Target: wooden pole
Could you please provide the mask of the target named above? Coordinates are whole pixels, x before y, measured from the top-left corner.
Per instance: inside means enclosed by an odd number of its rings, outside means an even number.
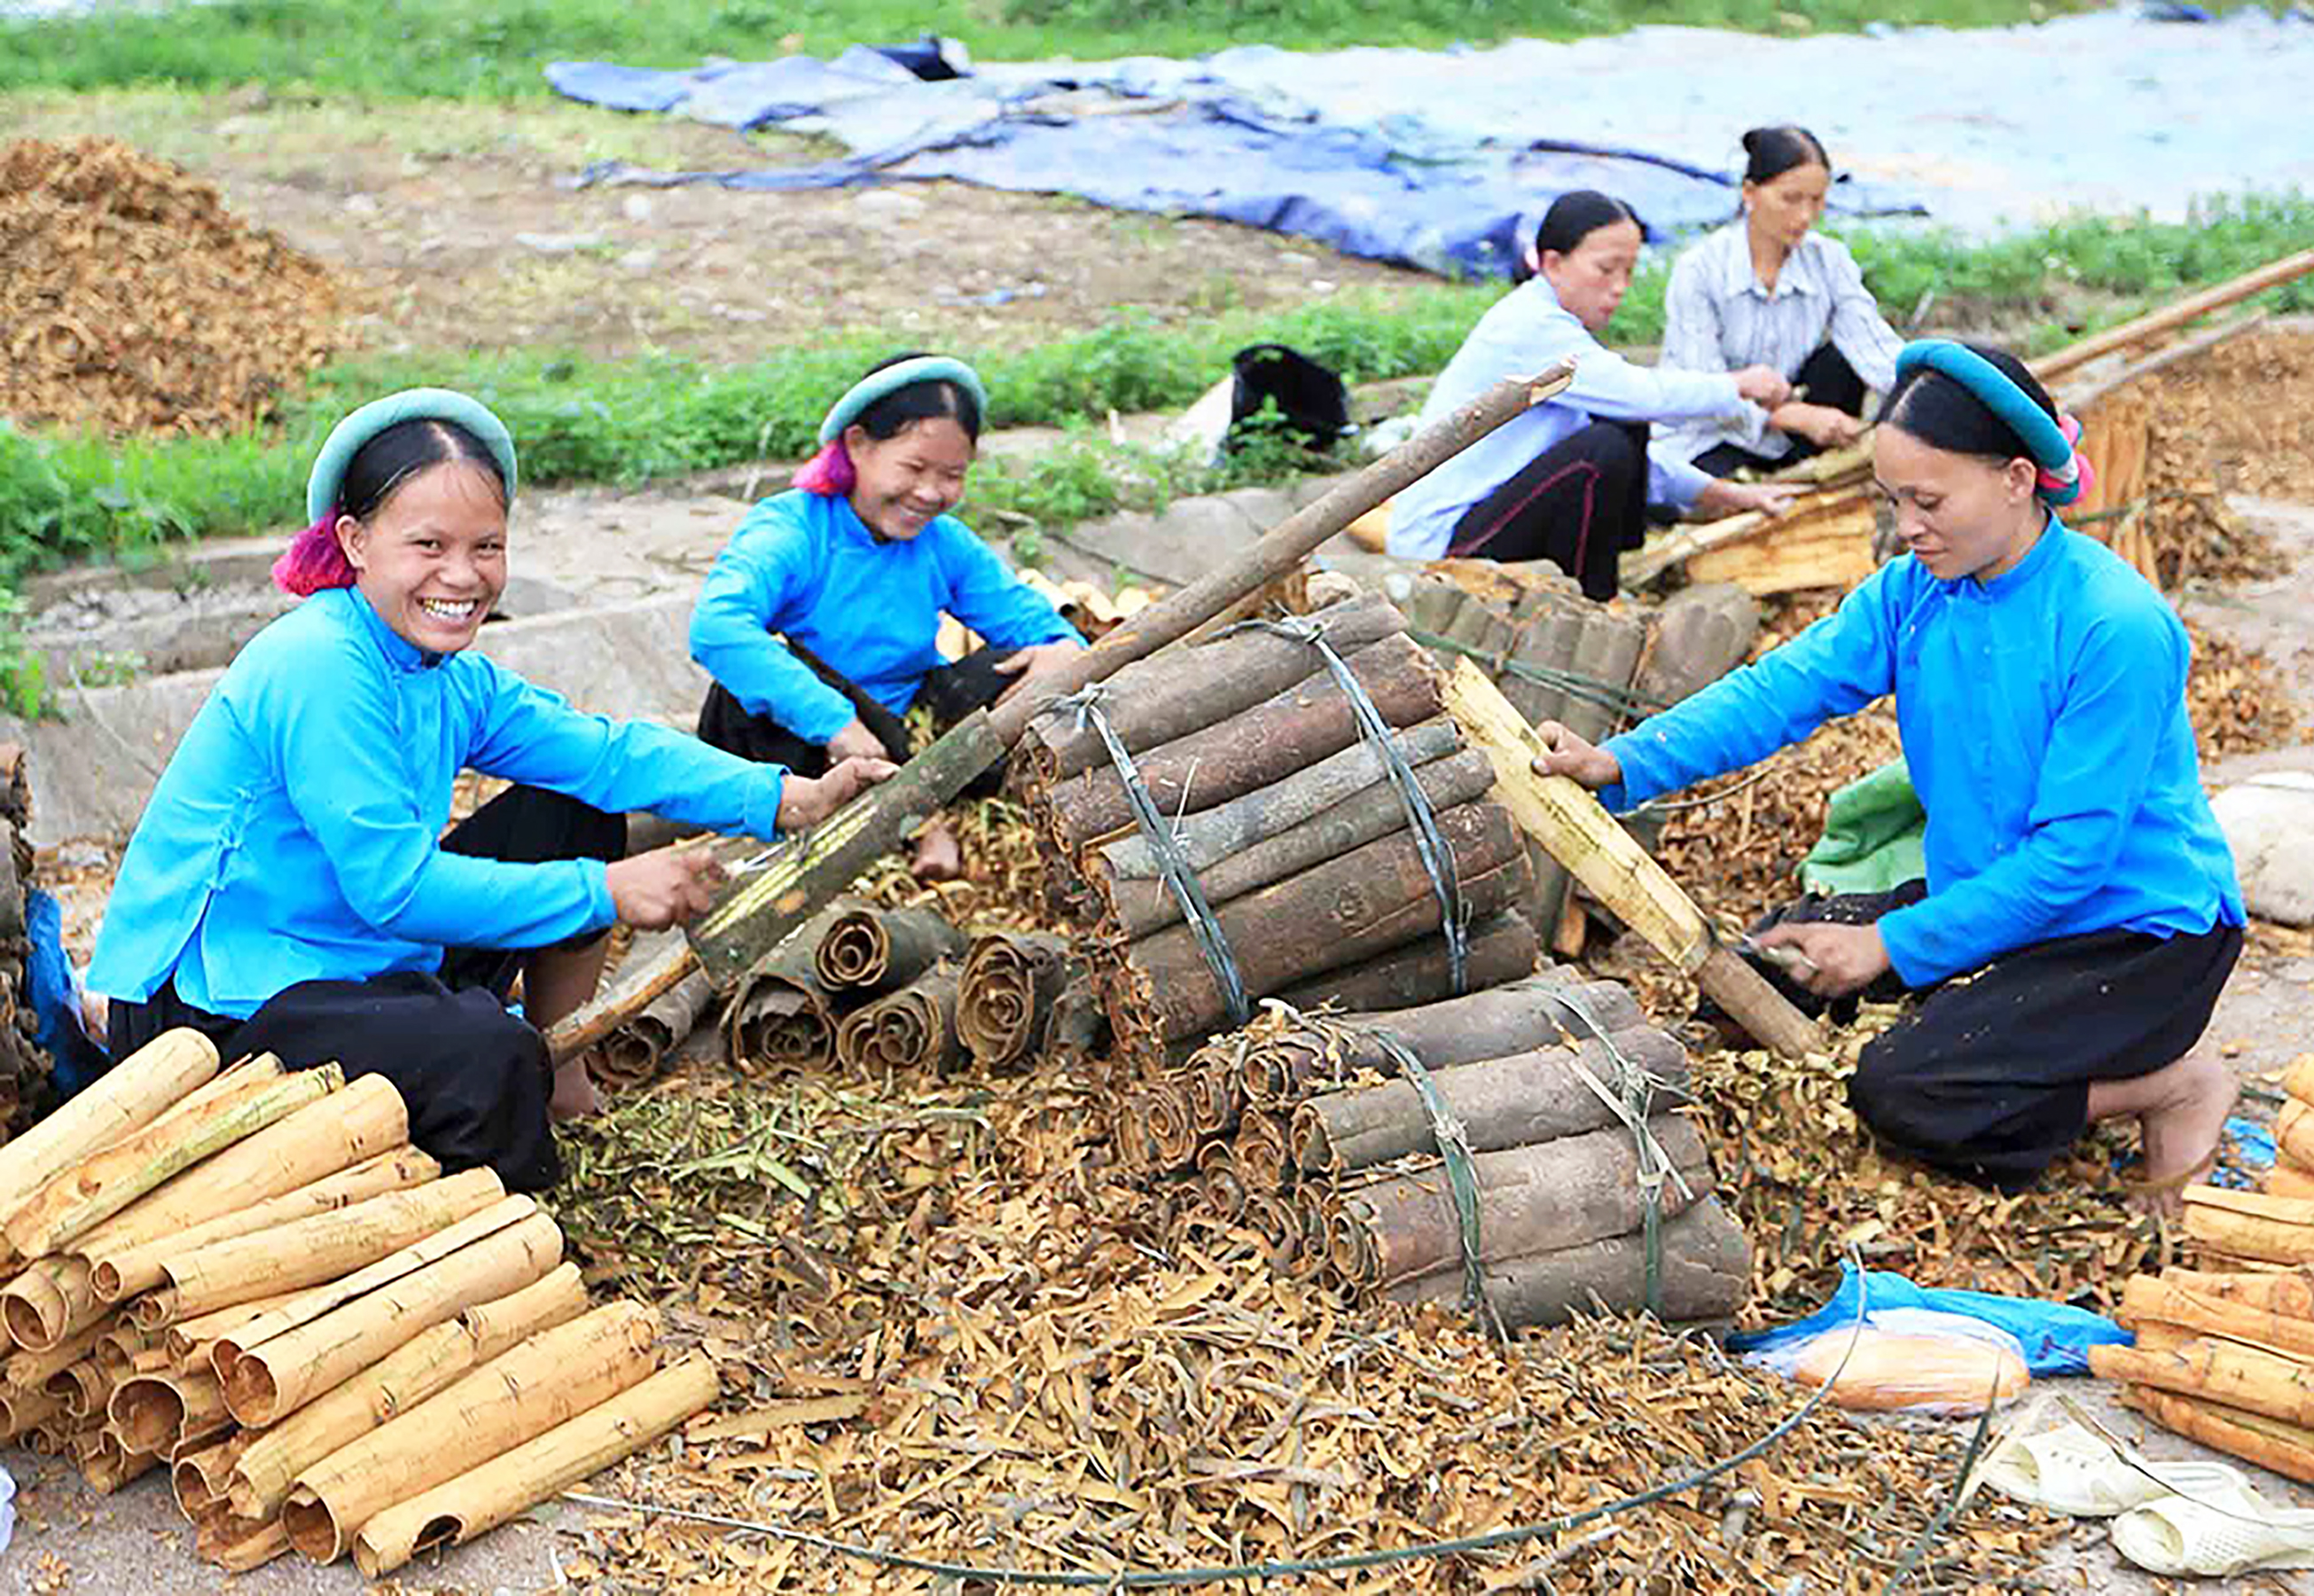
[[[2207,313],[2230,305],[2266,289],[2285,284],[2314,270],[2314,248],[2298,252],[2065,348],[2030,365],[2035,374],[2045,384],[2099,357],[2177,329]]]
[[[2177,343],[2095,382],[2057,394],[2062,408],[2075,412],[2085,411],[2111,392],[2192,358],[2260,328],[2271,319],[2271,313],[2261,309]]]
[[[1474,745],[1486,749],[1496,766],[1498,795],[1516,821],[1596,897],[1683,974],[1692,978],[1762,1045],[1784,1056],[1797,1057],[1821,1047],[1820,1030],[1738,957],[1715,943],[1709,925],[1691,900],[1588,791],[1567,777],[1537,777],[1532,761],[1544,750],[1536,736],[1472,661],[1460,660],[1446,690],[1447,705]]]
[[[729,991],[759,955],[776,945],[794,924],[843,890],[1018,742],[1029,719],[1051,702],[1175,642],[1237,600],[1291,569],[1341,528],[1524,411],[1565,390],[1574,377],[1573,361],[1564,359],[1529,379],[1506,379],[1373,463],[1188,586],[1135,614],[1100,640],[988,711],[976,711],[893,777],[808,833],[759,875],[744,877],[689,932],[693,948],[719,991]]]

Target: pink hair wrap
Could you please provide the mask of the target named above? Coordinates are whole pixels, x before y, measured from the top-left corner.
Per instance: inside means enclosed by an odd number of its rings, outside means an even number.
[[[791,485],[798,489],[825,497],[848,495],[857,481],[856,471],[840,435],[826,445],[804,465],[798,470],[791,480]]]
[[[297,534],[271,567],[271,579],[281,590],[303,597],[326,588],[351,586],[356,583],[357,574],[346,559],[334,531],[339,514],[336,507]]]

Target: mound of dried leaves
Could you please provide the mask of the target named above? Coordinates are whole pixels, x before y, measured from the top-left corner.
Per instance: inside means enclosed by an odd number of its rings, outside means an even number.
[[[212,186],[117,141],[89,139],[69,146],[25,139],[0,150],[0,415],[21,424],[94,428],[111,435],[157,432],[215,435],[248,427],[269,412],[285,388],[323,360],[335,339],[341,289],[329,270],[270,234],[234,220]]]

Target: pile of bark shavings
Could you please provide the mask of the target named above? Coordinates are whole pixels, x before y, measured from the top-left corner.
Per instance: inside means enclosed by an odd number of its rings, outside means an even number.
[[[2263,651],[2235,643],[2221,634],[2187,622],[2194,649],[2186,693],[2198,750],[2204,758],[2254,753],[2294,745],[2300,735],[2300,718],[2291,692]]]
[[[2271,329],[2242,336],[2132,386],[2152,400],[2151,455],[2159,471],[2165,462],[2177,461],[2179,484],[2314,504],[2314,334]],[[2243,550],[2246,564],[2237,571],[2215,560],[2197,572],[2211,580],[2274,575],[2254,547]]]
[[[1798,1389],[1646,1321],[1600,1320],[1501,1345],[1453,1314],[1370,1308],[1272,1275],[1251,1236],[1168,1252],[1150,1225],[1145,1197],[1110,1164],[1108,1093],[1069,1073],[1044,1073],[881,1104],[799,1084],[777,1111],[692,1100],[666,1086],[591,1132],[561,1217],[591,1250],[587,1212],[626,1203],[624,1288],[660,1299],[677,1336],[708,1349],[726,1375],[720,1409],[594,1487],[615,1498],[721,1514],[951,1563],[1092,1574],[1319,1556],[1454,1538],[1551,1518],[1676,1478],[1740,1451],[1796,1410]],[[1740,1471],[1648,1507],[1496,1551],[1263,1583],[1263,1588],[1333,1591],[1877,1592],[1949,1495],[1969,1426],[1869,1423],[1825,1408]],[[562,1569],[583,1587],[861,1592],[981,1589],[772,1537],[590,1507]],[[1983,1494],[1930,1546],[1907,1590],[2029,1589],[2043,1554],[2071,1527]],[[815,1199],[760,1203],[741,1167],[771,1155],[816,1191]]]
[[[111,436],[163,432],[214,436],[247,428],[271,412],[281,393],[325,359],[337,337],[344,290],[329,269],[273,235],[233,218],[214,187],[117,141],[90,139],[68,145],[26,139],[0,148],[0,416],[21,425],[95,429]]]

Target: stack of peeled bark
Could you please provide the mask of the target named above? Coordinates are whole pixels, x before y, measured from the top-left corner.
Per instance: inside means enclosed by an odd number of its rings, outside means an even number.
[[[21,745],[0,744],[0,1142],[20,1131],[44,1108],[51,1060],[33,1041],[39,1024],[26,992],[26,969],[31,952],[27,896],[34,856],[25,835],[30,818],[30,792]]]
[[[724,1018],[729,1057],[748,1073],[826,1069],[832,1062],[854,1073],[952,1071],[968,1058],[981,1070],[1013,1067],[1035,1059],[1082,1056],[1100,1045],[1100,1016],[1082,962],[1074,957],[1065,939],[1045,933],[1007,931],[969,936],[931,908],[888,909],[850,896],[838,899],[804,922],[747,971]]]
[[[250,1568],[293,1548],[322,1561],[349,1552],[373,1575],[400,1565],[421,1548],[466,1540],[640,1448],[709,1404],[717,1391],[712,1364],[695,1357],[661,1368],[654,1312],[624,1301],[592,1309],[554,1222],[484,1168],[448,1176],[410,1143],[407,1107],[383,1077],[346,1081],[334,1064],[287,1073],[264,1054],[220,1071],[216,1049],[195,1031],[172,1031],[125,1061],[0,1152],[0,1229],[11,1276],[0,1290],[0,1319],[16,1350],[0,1367],[0,1435],[75,1464],[96,1490],[110,1491],[149,1470],[167,1468],[202,1556],[230,1569]]]
[[[1693,1125],[1670,1110],[1684,1099],[1688,1062],[1678,1042],[1647,1024],[1623,987],[1556,967],[1491,991],[1395,1012],[1307,1017],[1275,1012],[1198,1050],[1179,1068],[1127,1098],[1116,1117],[1121,1160],[1150,1180],[1177,1234],[1239,1228],[1261,1237],[1273,1265],[1297,1276],[1334,1280],[1370,1300],[1457,1301],[1466,1293],[1465,1234],[1433,1113],[1384,1036],[1424,1067],[1446,1118],[1467,1143],[1475,1184],[1478,1257],[1488,1304],[1508,1329],[1561,1323],[1577,1309],[1653,1310],[1670,1322],[1727,1319],[1744,1301],[1751,1272],[1744,1232],[1714,1197],[1712,1172]],[[1649,1204],[1654,1205],[1655,1292],[1649,1303]]]
[[[2264,1179],[2264,1188],[2272,1195],[2314,1199],[2314,1054],[2301,1057],[2283,1074],[2284,1100],[2274,1127],[2277,1160]]]
[[[1516,909],[1532,879],[1524,843],[1506,810],[1488,798],[1493,769],[1443,710],[1443,675],[1384,597],[1361,595],[1320,609],[1295,622],[1323,636],[1364,690],[1435,816],[1439,875],[1434,877],[1400,791],[1320,651],[1306,637],[1254,628],[1126,666],[1096,690],[1094,703],[1128,756],[1179,858],[1201,891],[1219,957],[1191,926],[1131,805],[1126,782],[1097,727],[1064,703],[1031,722],[1014,766],[1045,849],[1048,886],[1069,916],[1089,925],[1118,1054],[1144,1074],[1234,1022],[1223,969],[1232,966],[1248,1003],[1274,996],[1304,1008],[1390,1009],[1444,998],[1455,990],[1439,891],[1442,879],[1455,896],[1467,945],[1463,989],[1478,991],[1531,973],[1537,955],[1534,930]]]
[[[1719,678],[1746,659],[1761,624],[1759,605],[1737,586],[1720,585],[1689,586],[1659,604],[1593,602],[1551,561],[1506,563],[1455,560],[1388,573],[1382,588],[1408,618],[1409,633],[1450,669],[1462,657],[1477,661],[1530,726],[1556,720],[1594,744]],[[1582,951],[1583,916],[1573,905],[1567,870],[1530,839],[1533,884],[1521,910],[1553,950],[1570,958]]]
[[[2098,1375],[2124,1382],[2122,1400],[2169,1430],[2302,1482],[2314,1483],[2314,1201],[2195,1186],[2186,1192],[2188,1230],[2202,1245],[2198,1269],[2135,1276],[2126,1283],[2119,1319],[2136,1336],[2134,1347],[2093,1347],[2090,1366]]]

